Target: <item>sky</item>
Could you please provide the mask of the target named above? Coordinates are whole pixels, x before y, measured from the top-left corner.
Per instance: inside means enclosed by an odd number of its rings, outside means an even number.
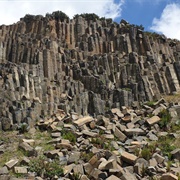
[[[160,33],[165,35],[166,37],[180,40],[180,0],[0,0],[0,25],[3,24],[9,25],[17,22],[20,18],[25,16],[26,14],[39,15],[39,14],[44,15],[47,13],[51,13],[58,10],[62,11],[68,15],[71,19],[75,14],[88,13],[94,13],[102,17],[111,18],[115,21],[119,23],[123,18],[127,21],[132,24],[142,25],[145,27],[145,31],[150,31]]]

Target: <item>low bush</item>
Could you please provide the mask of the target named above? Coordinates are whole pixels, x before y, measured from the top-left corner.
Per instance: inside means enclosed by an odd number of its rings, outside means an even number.
[[[44,156],[40,156],[37,158],[33,158],[30,162],[29,167],[29,171],[34,172],[39,176],[46,178],[53,178],[55,175],[59,177],[63,175],[63,170],[61,166],[59,164],[57,160],[51,161],[53,162],[48,162],[46,157]]]

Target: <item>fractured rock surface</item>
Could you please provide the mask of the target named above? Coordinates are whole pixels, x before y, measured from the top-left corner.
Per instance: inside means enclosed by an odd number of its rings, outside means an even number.
[[[45,17],[39,16],[27,15],[15,24],[7,26],[3,25],[0,26],[0,107],[1,123],[2,129],[6,130],[11,129],[13,124],[20,124],[24,121],[31,126],[41,117],[45,117],[57,113],[59,109],[63,109],[67,113],[74,112],[84,115],[93,115],[104,114],[108,109],[115,108],[119,108],[123,106],[131,106],[134,101],[144,102],[159,98],[160,94],[167,94],[179,91],[180,70],[180,43],[174,40],[170,40],[160,35],[155,36],[149,35],[136,27],[131,25],[124,21],[119,24],[111,22],[105,19],[87,20],[80,15],[70,20],[64,20],[56,18],[54,14]],[[125,120],[129,120],[129,116],[125,116]]]

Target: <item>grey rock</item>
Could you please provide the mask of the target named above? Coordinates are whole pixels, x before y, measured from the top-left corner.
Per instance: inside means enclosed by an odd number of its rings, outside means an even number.
[[[71,152],[69,156],[68,161],[69,164],[73,163],[77,163],[79,161],[80,157],[80,152]]]
[[[122,152],[121,157],[122,160],[128,163],[133,165],[134,164],[135,164],[136,159],[137,161],[137,156],[134,155],[127,152]]]
[[[16,159],[11,159],[11,160],[5,163],[5,167],[6,165],[8,169],[11,169],[20,161]]]
[[[142,129],[138,128],[133,128],[131,129],[125,129],[125,134],[129,136],[136,135],[144,135],[145,133]]]
[[[107,178],[105,179],[108,180],[119,180],[121,179],[115,176],[116,175],[112,175]]]
[[[19,144],[19,148],[26,152],[28,156],[36,156],[37,154],[36,150],[27,143],[25,142],[23,142]]]
[[[178,180],[178,177],[175,175],[171,173],[165,173],[167,174],[163,174],[161,178],[161,180]]]
[[[27,167],[21,167],[15,166],[14,168],[14,172],[18,174],[27,174],[28,170],[27,172]]]
[[[5,166],[1,168],[0,169],[0,175],[6,174],[10,173],[9,172],[6,166]]]
[[[125,134],[120,131],[117,127],[115,127],[114,134],[120,141],[124,142],[126,139],[127,138]]]
[[[171,154],[173,158],[179,160],[180,162],[180,148],[178,149],[174,149],[176,150],[171,151]]]
[[[156,153],[154,153],[153,156],[153,158],[155,158],[158,164],[162,164],[165,159],[164,157]]]
[[[136,174],[132,174],[126,169],[125,168],[123,174],[120,178],[120,179],[125,180],[137,180],[136,176],[134,175]]]

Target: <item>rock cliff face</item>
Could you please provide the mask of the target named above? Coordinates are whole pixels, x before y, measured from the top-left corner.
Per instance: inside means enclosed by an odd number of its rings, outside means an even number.
[[[0,27],[0,109],[1,125],[3,129],[8,129],[12,127],[8,124],[18,124],[25,122],[33,126],[34,122],[39,119],[56,113],[59,109],[63,109],[68,113],[75,112],[83,115],[92,114],[90,115],[104,114],[108,109],[123,106],[131,106],[133,102],[137,101],[142,102],[157,99],[163,94],[168,94],[180,91],[180,42],[168,39],[166,37],[145,32],[132,25],[122,20],[120,24],[115,23],[105,19],[87,20],[81,16],[77,16],[73,19],[63,19],[58,17],[54,13],[45,17],[41,16],[37,16],[27,15],[15,24],[8,26],[3,25]]]

